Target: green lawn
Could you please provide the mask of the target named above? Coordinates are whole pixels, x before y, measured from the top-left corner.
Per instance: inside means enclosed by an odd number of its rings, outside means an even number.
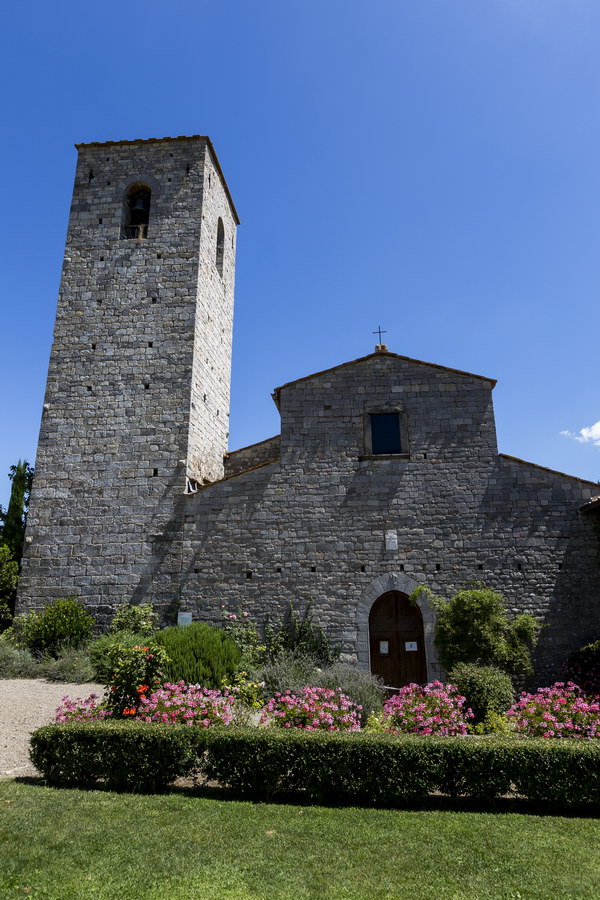
[[[146,900],[234,900],[287,898],[329,900],[340,898],[436,898],[539,898],[598,899],[600,895],[600,821],[596,819],[448,811],[409,811],[258,804],[210,799],[175,793],[161,796],[121,795],[98,791],[61,790],[7,781],[0,781],[0,897],[4,900],[15,897],[100,900],[139,898]]]

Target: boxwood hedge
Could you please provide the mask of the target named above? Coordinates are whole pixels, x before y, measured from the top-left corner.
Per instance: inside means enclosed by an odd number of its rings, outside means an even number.
[[[195,747],[184,727],[155,724],[130,723],[122,722],[53,725],[42,727],[32,734],[30,744],[30,756],[33,763],[51,784],[91,786],[103,780],[110,788],[125,790],[161,790],[178,777],[189,773],[196,764]]]
[[[499,736],[454,738],[407,735],[345,734],[231,727],[210,729],[129,722],[105,723],[45,726],[31,736],[31,758],[37,768],[54,784],[93,784],[101,780],[118,789],[161,789],[180,776],[194,773],[224,785],[251,799],[267,799],[281,792],[300,791],[313,801],[389,805],[423,799],[433,792],[489,800],[510,792],[532,800],[559,804],[600,803],[600,742],[520,738]]]

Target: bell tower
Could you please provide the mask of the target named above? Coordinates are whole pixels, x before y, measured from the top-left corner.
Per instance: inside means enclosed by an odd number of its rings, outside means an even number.
[[[77,594],[102,619],[122,601],[167,603],[176,598],[183,495],[200,483],[221,478],[227,449],[237,214],[209,137],[195,136],[77,145],[78,158],[28,523],[17,609],[41,608],[49,599]]]

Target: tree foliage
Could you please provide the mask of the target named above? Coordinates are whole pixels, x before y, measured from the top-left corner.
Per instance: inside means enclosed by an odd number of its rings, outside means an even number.
[[[427,594],[437,613],[435,640],[442,664],[448,671],[459,663],[473,663],[485,666],[493,666],[518,679],[533,672],[531,653],[537,642],[540,625],[532,615],[525,613],[518,615],[511,622],[502,595],[482,585],[460,589],[448,602]]]
[[[10,548],[3,544],[0,544],[0,631],[9,625],[13,614],[19,575],[19,567],[17,562],[13,557]]]
[[[23,549],[23,545],[34,469],[25,461],[19,460],[17,464],[10,467],[9,475],[12,485],[8,507],[6,511],[0,507],[0,522],[2,523],[0,539],[9,549],[14,559],[20,565]]]

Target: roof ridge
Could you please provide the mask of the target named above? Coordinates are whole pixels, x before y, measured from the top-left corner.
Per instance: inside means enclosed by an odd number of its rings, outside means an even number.
[[[250,449],[269,442],[281,437],[280,433],[274,435],[269,438],[264,439],[245,446],[228,451],[225,455],[226,459],[227,458],[234,454]]]
[[[290,386],[294,384],[309,380],[316,377],[330,373],[342,368],[374,358],[389,357],[445,371],[491,383],[492,388],[496,385],[497,380],[477,374],[447,366],[413,358],[386,350],[379,350],[364,356],[338,364],[333,366],[287,382],[275,388],[272,395],[277,404],[279,397],[279,393],[282,389]]]
[[[582,482],[588,484],[598,487],[598,483],[587,479],[557,470],[516,457],[503,453],[499,453],[498,455],[506,459],[513,461],[555,474]]]
[[[249,473],[251,472],[280,461],[280,455],[277,456],[253,465],[249,467],[222,477],[213,481],[199,484],[198,491],[194,491],[193,496],[202,491],[213,486]]]

